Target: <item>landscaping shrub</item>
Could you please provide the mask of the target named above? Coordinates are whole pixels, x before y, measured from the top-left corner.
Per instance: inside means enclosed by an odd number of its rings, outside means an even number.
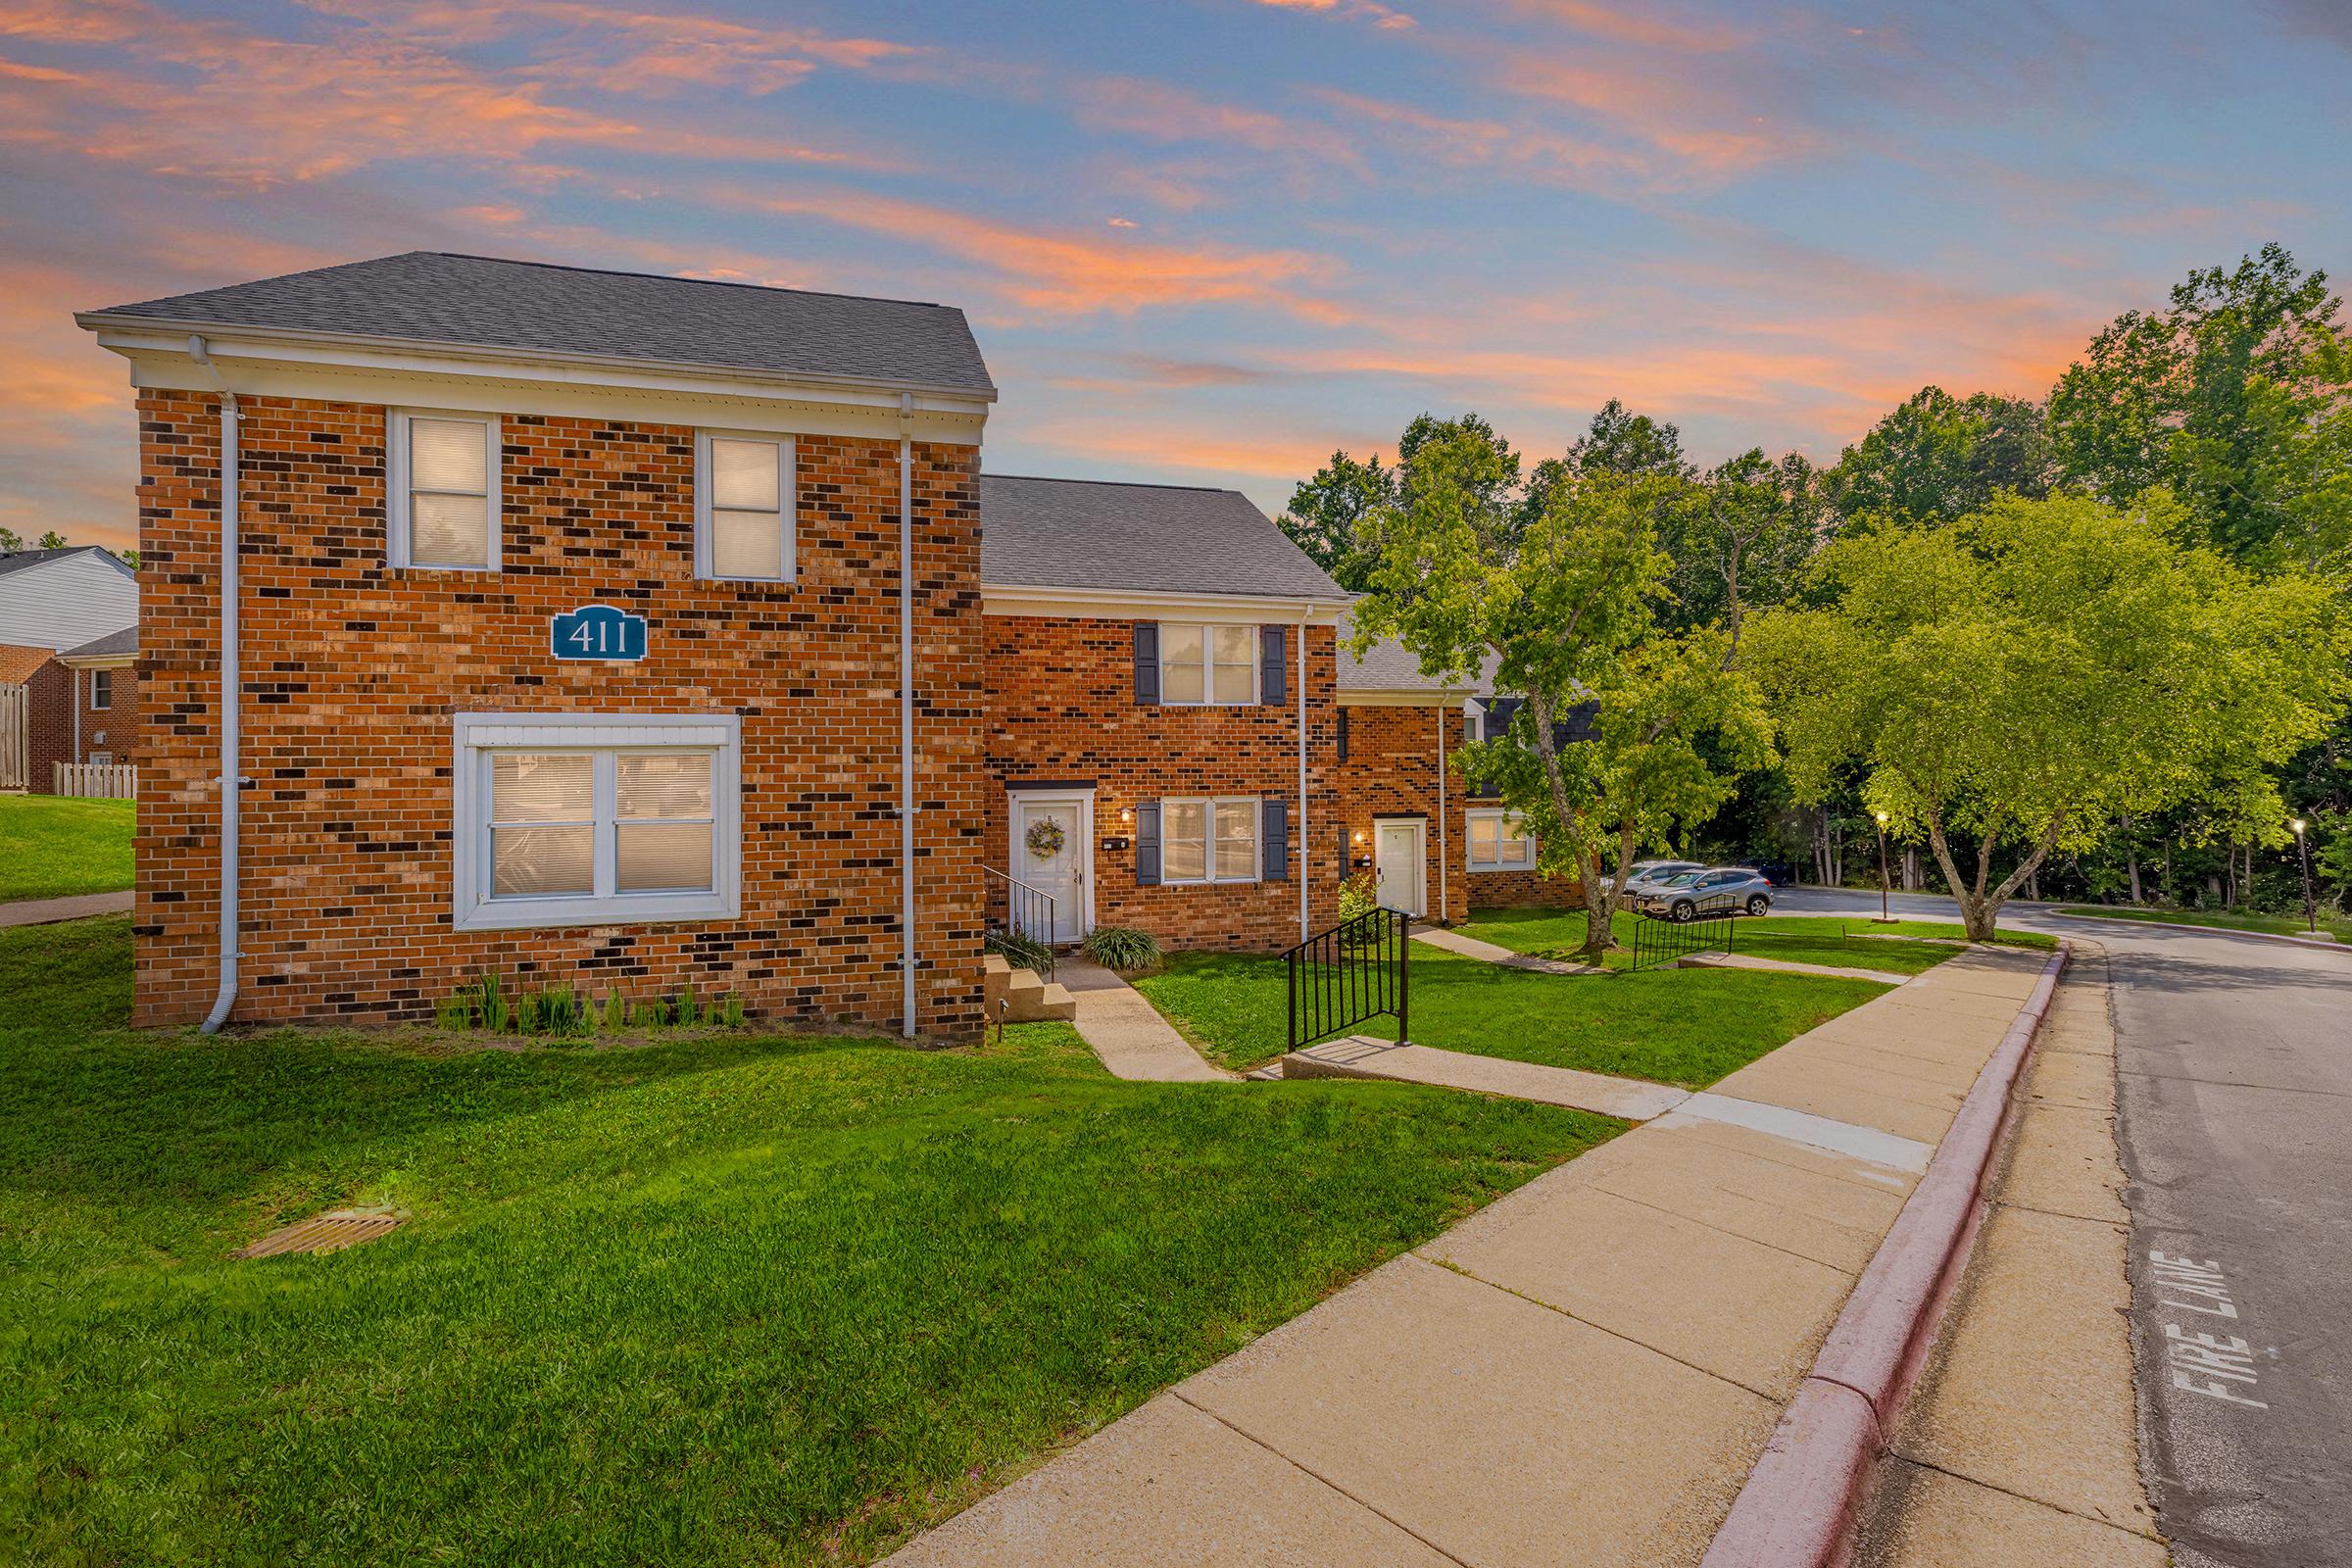
[[[1090,932],[1081,944],[1081,951],[1090,959],[1115,971],[1124,973],[1140,971],[1157,966],[1162,956],[1159,944],[1152,934],[1137,928],[1118,926],[1101,926]]]

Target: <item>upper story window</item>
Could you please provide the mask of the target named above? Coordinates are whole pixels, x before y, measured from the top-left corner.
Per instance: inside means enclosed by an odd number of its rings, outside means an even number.
[[[705,431],[697,433],[696,545],[698,576],[717,579],[790,582],[795,576],[793,446],[789,437],[730,434]]]
[[[455,790],[453,918],[461,929],[732,918],[739,910],[739,729],[734,716],[462,714],[458,721]]]
[[[1258,628],[1251,625],[1195,625],[1163,622],[1159,624],[1160,703],[1167,705],[1216,705],[1247,706],[1258,703]]]
[[[114,671],[102,668],[91,671],[90,708],[94,710],[112,710],[113,702]]]
[[[390,563],[396,566],[446,569],[496,570],[500,564],[500,435],[498,418],[487,416],[394,410],[387,416],[388,540]]]
[[[1535,841],[1525,833],[1520,813],[1498,809],[1473,809],[1467,813],[1468,862],[1472,870],[1532,869],[1535,864]]]

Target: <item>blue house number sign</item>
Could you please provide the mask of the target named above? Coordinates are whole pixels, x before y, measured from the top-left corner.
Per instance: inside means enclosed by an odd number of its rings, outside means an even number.
[[[590,605],[551,617],[551,651],[558,660],[634,661],[643,659],[647,652],[647,619],[606,605]]]

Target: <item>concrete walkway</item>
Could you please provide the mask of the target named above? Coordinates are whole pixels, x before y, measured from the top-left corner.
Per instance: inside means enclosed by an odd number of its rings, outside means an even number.
[[[1677,961],[1681,967],[1730,967],[1866,980],[1887,985],[1903,985],[1915,977],[1903,973],[1853,966],[1826,965],[1794,960],[1773,959],[1750,954],[1700,953],[1686,956]]]
[[[64,921],[105,914],[127,913],[133,909],[134,896],[130,890],[47,899],[15,901],[0,904],[0,928]]]
[[[1541,1177],[1150,1402],[911,1544],[891,1560],[907,1568],[952,1564],[1235,1565],[1692,1564],[1698,1561],[1838,1312],[1916,1182],[1915,1172],[1838,1148],[1933,1146],[2039,976],[2046,954],[1969,953],[1783,1047],[1676,1109]],[[1690,1113],[1698,1101],[1722,1102],[1738,1120]]]
[[[1283,1078],[1344,1077],[1407,1082],[1551,1103],[1642,1122],[1666,1113],[1691,1098],[1687,1091],[1657,1083],[1351,1035],[1313,1046],[1282,1057]]]
[[[1566,976],[1586,976],[1605,973],[1600,967],[1528,956],[1491,943],[1440,928],[1416,928],[1411,933],[1411,939],[1454,954],[1510,968]]]
[[[1114,1077],[1137,1081],[1193,1082],[1225,1081],[1235,1077],[1206,1061],[1135,989],[1111,970],[1074,954],[1055,962],[1055,978],[1070,994],[1076,1005],[1073,1025]]]
[[[2018,1118],[1970,1264],[1940,1328],[1937,1344],[1882,1467],[1878,1496],[1855,1558],[1865,1568],[2001,1568],[2011,1564],[2061,1563],[2088,1568],[2160,1568],[2169,1560],[2139,1478],[2126,1264],[2130,1225],[2115,1139],[2115,1037],[2108,1010],[2105,955],[2079,942],[2018,1102]]]

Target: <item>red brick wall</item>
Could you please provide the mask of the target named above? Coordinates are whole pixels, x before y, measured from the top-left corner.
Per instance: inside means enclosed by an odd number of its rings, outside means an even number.
[[[504,418],[502,572],[392,571],[385,566],[383,409],[254,397],[243,403],[244,834],[242,1019],[419,1017],[480,970],[647,996],[691,982],[705,995],[731,988],[765,1017],[890,1026],[899,1018],[896,442],[807,436],[798,441],[798,584],[766,587],[695,581],[690,428],[514,415]],[[736,712],[742,724],[742,917],[732,921],[457,933],[451,917],[452,713],[467,710]],[[217,963],[218,403],[209,394],[142,392],[142,665],[147,681],[137,849],[137,1022],[160,1025],[199,1017],[213,1000]],[[981,641],[976,448],[916,445],[918,1021],[934,1037],[968,1036],[980,1016]],[[548,617],[597,600],[649,617],[649,656],[637,664],[564,663],[547,656]]]
[[[1471,870],[1468,859],[1467,811],[1495,802],[1469,800],[1453,760],[1467,737],[1467,720],[1457,705],[1422,707],[1348,707],[1348,759],[1341,769],[1342,815],[1350,834],[1365,835],[1357,855],[1371,858],[1376,844],[1375,821],[1383,814],[1417,814],[1425,818],[1426,906],[1430,918],[1458,920],[1474,909],[1516,906],[1572,906],[1582,903],[1579,884],[1523,870]],[[1438,725],[1445,723],[1444,753],[1446,760],[1444,834],[1439,822]]]
[[[0,644],[0,682],[26,687],[25,788],[30,793],[50,793],[53,787],[53,763],[73,760],[71,672],[49,649]]]
[[[141,685],[135,667],[117,667],[108,672],[112,680],[111,708],[101,710],[90,705],[98,671],[86,668],[79,671],[81,761],[91,761],[95,754],[106,753],[117,765],[137,762],[137,747],[142,728]]]
[[[1092,782],[1096,788],[1096,845],[1091,860],[1096,924],[1141,926],[1172,950],[1279,951],[1298,942],[1298,687],[1288,684],[1282,707],[1141,707],[1133,700],[1133,620],[988,615],[988,801],[984,835],[989,865],[1007,865],[1007,784]],[[1280,882],[1138,887],[1133,849],[1103,850],[1102,839],[1134,836],[1119,811],[1165,796],[1278,795],[1291,803],[1289,878]],[[1339,863],[1332,788],[1335,633],[1331,627],[1306,627],[1309,752],[1306,860],[1311,922],[1318,931],[1336,921]],[[1296,676],[1298,627],[1287,638],[1286,667]]]

